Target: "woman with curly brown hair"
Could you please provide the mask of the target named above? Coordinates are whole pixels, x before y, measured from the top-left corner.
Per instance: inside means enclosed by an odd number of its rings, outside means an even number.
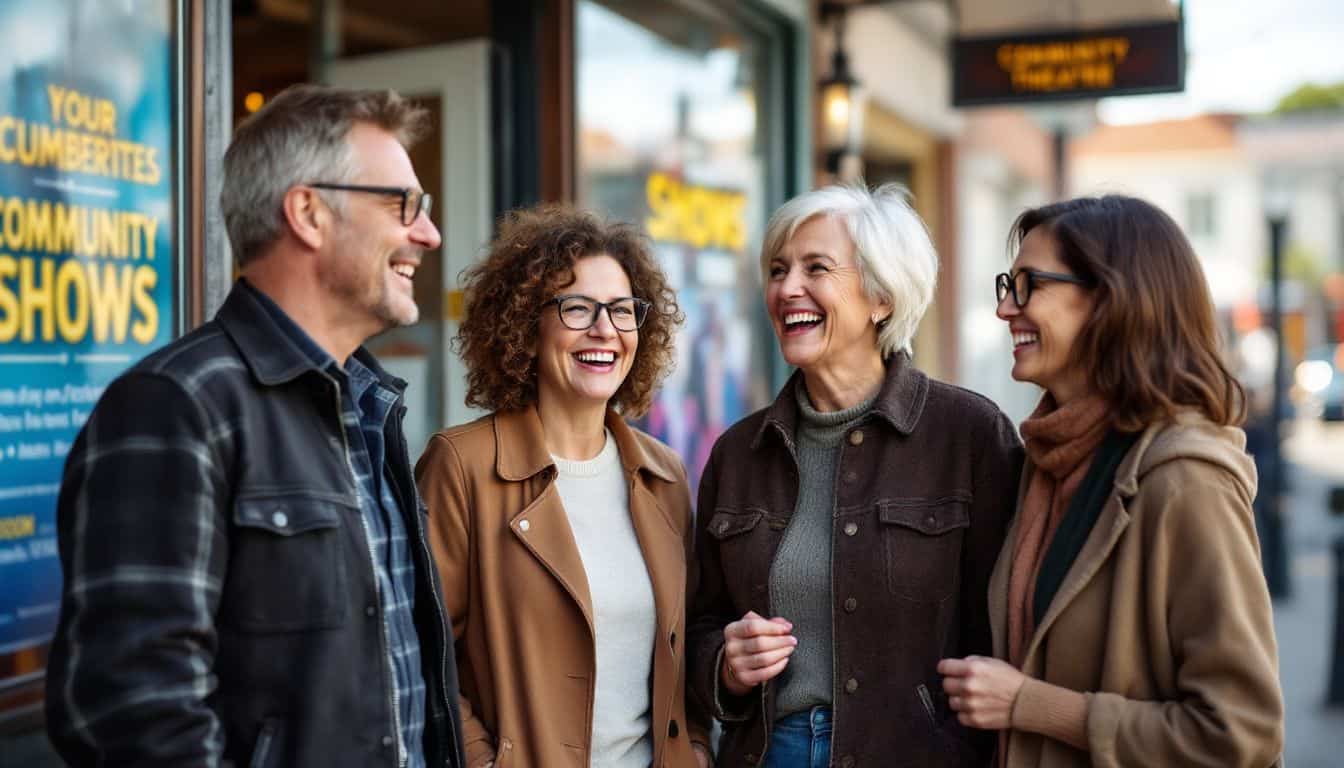
[[[673,365],[675,327],[683,320],[672,289],[636,230],[566,206],[545,206],[508,215],[486,257],[465,273],[466,314],[456,340],[468,370],[467,404],[491,410],[490,416],[434,434],[415,472],[428,507],[430,535],[457,644],[465,745],[469,766],[706,766],[709,742],[703,724],[687,722],[684,701],[684,603],[691,524],[689,490],[683,465],[669,448],[624,421],[648,411],[655,387]]]

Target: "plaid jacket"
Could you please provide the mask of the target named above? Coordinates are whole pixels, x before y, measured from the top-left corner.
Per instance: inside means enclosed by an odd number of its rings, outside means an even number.
[[[147,358],[109,386],[78,438],[67,460],[58,506],[58,533],[65,581],[60,622],[52,647],[47,684],[47,730],[58,751],[71,765],[397,765],[397,742],[378,594],[343,434],[338,386],[291,343],[246,288],[236,285],[216,319]],[[424,531],[424,509],[415,491],[401,425],[405,406],[398,402],[385,430],[388,466],[402,509],[419,510],[406,521],[416,573],[415,619],[427,687],[425,749],[428,766],[462,766],[454,652]],[[362,349],[355,354],[390,386],[401,387]]]

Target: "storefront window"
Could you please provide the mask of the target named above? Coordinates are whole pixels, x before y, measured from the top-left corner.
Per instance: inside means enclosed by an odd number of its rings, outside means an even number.
[[[0,6],[0,753],[4,737],[38,715],[48,640],[58,618],[61,574],[55,531],[56,499],[66,454],[105,386],[122,371],[178,334],[180,261],[178,250],[175,30],[177,3],[172,0],[102,3],[68,0],[11,0]]]
[[[770,201],[770,158],[762,114],[769,111],[768,67],[769,43],[734,16],[671,0],[645,0],[609,4],[583,0],[577,3],[577,44],[578,199],[581,204],[645,227],[687,317],[679,336],[677,366],[642,426],[674,448],[684,460],[694,486],[716,438],[730,424],[763,405],[770,394],[768,330],[762,305],[757,255]]]

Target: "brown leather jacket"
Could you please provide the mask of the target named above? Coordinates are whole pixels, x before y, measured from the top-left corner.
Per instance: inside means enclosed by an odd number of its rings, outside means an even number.
[[[963,728],[948,707],[936,669],[940,658],[992,652],[986,600],[988,582],[1014,508],[1023,454],[1014,426],[987,398],[928,378],[902,352],[888,361],[887,376],[870,415],[842,444],[836,481],[832,546],[834,688],[832,766],[987,766],[994,747],[994,735]],[[772,405],[732,426],[715,445],[700,486],[696,532],[698,587],[690,599],[688,684],[693,707],[714,713],[725,724],[717,762],[721,767],[762,763],[774,714],[772,687],[736,700],[717,686],[723,627],[750,610],[772,617],[768,586],[771,563],[796,505],[798,477],[794,438],[798,412],[793,388],[803,383],[796,373]]]
[[[429,534],[455,636],[467,765],[474,768],[493,760],[498,768],[589,766],[596,668],[591,601],[586,573],[555,484],[555,471],[535,408],[497,414],[434,434],[416,468],[416,478],[429,510]],[[629,486],[630,513],[654,590],[656,629],[651,679],[653,765],[659,768],[695,768],[691,740],[707,743],[706,728],[685,718],[684,609],[690,529],[689,487],[680,461],[669,447],[630,427],[615,412],[608,412],[606,426],[613,434]]]

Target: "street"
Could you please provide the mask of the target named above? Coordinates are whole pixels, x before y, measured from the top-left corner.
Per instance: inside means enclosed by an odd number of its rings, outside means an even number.
[[[1332,768],[1341,764],[1340,748],[1344,745],[1344,708],[1324,708],[1330,671],[1335,615],[1335,569],[1331,547],[1333,539],[1344,536],[1344,518],[1331,518],[1326,499],[1331,485],[1344,485],[1344,424],[1302,419],[1294,425],[1293,435],[1285,441],[1285,457],[1292,465],[1288,474],[1287,537],[1291,560],[1292,595],[1275,603],[1275,624],[1279,647],[1281,675],[1286,706],[1286,737],[1285,764],[1294,768]]]

